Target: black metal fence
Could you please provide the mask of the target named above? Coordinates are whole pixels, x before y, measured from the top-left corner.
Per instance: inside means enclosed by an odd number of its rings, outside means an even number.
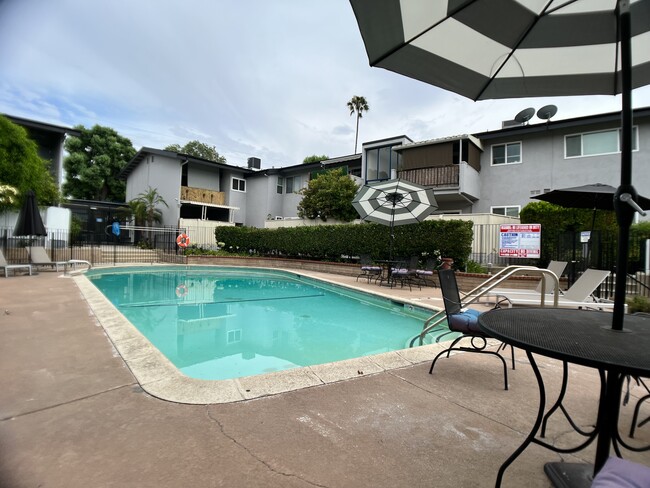
[[[46,249],[52,261],[66,261],[72,259],[86,260],[93,265],[115,265],[123,263],[155,263],[159,262],[184,263],[186,259],[176,241],[178,235],[184,233],[184,229],[166,228],[132,228],[123,225],[118,236],[114,235],[108,230],[102,235],[95,232],[82,232],[72,233],[66,230],[48,229],[48,236],[14,236],[12,228],[0,228],[0,248],[9,263],[29,263],[28,246],[40,246]]]
[[[597,297],[608,298],[613,297],[616,272],[616,265],[618,234],[611,232],[594,231],[590,233],[582,231],[561,233],[556,240],[545,239],[542,228],[542,255],[540,259],[528,259],[506,258],[499,256],[500,224],[475,224],[473,247],[470,259],[480,264],[488,270],[513,264],[545,267],[550,260],[566,261],[568,265],[565,272],[570,286],[587,268],[607,270],[612,272],[596,292]],[[650,242],[646,237],[633,234],[630,238],[630,252],[626,271],[628,275],[627,284],[628,295],[638,295],[650,297]]]

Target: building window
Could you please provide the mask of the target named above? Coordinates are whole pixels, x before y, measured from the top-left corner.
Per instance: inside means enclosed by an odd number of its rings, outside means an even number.
[[[181,170],[182,168],[181,181],[181,186],[189,186],[188,183],[188,171],[189,163],[186,163],[182,165]]]
[[[283,194],[284,180],[282,177],[278,177],[277,179],[277,183],[276,190],[277,194]]]
[[[233,177],[232,180],[232,190],[235,191],[245,192],[246,190],[246,181],[243,179],[241,179]]]
[[[493,214],[502,215],[512,217],[519,217],[520,206],[491,206],[491,213]]]
[[[383,146],[385,147],[374,148],[366,150],[366,181],[381,180],[391,179],[391,170],[399,171],[401,168],[401,155],[391,149],[393,146]],[[394,146],[401,145],[396,143]]]
[[[242,338],[242,329],[235,329],[227,331],[227,344],[231,344],[241,342]]]
[[[496,165],[517,164],[522,162],[521,153],[521,142],[514,143],[510,143],[497,145],[492,145],[492,165]]]
[[[569,135],[565,137],[565,158],[582,157],[587,156],[611,154],[620,152],[620,129],[612,129],[610,130]],[[632,150],[638,150],[638,132],[637,127],[633,127],[632,146]]]
[[[290,194],[294,192],[294,189],[295,177],[288,177],[286,178],[285,179],[285,184],[286,184],[285,188],[285,192],[286,194]]]

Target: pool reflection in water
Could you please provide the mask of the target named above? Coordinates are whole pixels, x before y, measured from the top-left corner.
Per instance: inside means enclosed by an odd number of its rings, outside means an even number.
[[[147,268],[115,271],[94,270],[87,276],[134,326],[180,370],[189,377],[204,379],[228,379],[348,359],[405,348],[409,339],[420,332],[424,321],[432,312],[403,306],[392,301],[292,274],[274,271],[209,267],[194,269]]]

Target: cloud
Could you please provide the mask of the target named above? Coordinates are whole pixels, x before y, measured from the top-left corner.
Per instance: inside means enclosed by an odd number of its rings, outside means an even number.
[[[289,0],[232,2],[157,0],[116,0],[109,2],[6,0],[0,3],[0,112],[65,125],[107,125],[132,140],[135,146],[163,147],[195,138],[213,146],[233,164],[244,164],[249,156],[261,157],[263,166],[299,164],[306,155],[325,154],[334,157],[353,153],[356,122],[345,105],[353,95],[365,96],[371,106],[359,124],[359,143],[405,134],[417,140],[495,129],[525,107],[554,103],[559,106],[558,119],[620,109],[619,97],[578,97],[550,100],[505,100],[474,103],[459,96],[382,69],[370,68],[352,9],[347,2]],[[650,105],[650,88],[635,90],[635,106]]]

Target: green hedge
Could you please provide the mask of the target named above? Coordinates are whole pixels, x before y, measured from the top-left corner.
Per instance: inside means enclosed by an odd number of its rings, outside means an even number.
[[[284,257],[333,261],[340,261],[343,256],[358,256],[366,253],[375,259],[389,259],[390,227],[372,223],[365,223],[358,225],[331,225],[292,227],[273,229],[263,229],[248,227],[218,227],[215,231],[216,241],[225,243],[224,250],[234,252],[248,252],[261,255],[276,255]],[[454,259],[456,268],[463,269],[470,253],[473,235],[471,222],[458,220],[433,220],[411,225],[398,226],[394,228],[395,239],[393,253],[393,257],[406,257],[439,251],[442,257],[450,257]]]

